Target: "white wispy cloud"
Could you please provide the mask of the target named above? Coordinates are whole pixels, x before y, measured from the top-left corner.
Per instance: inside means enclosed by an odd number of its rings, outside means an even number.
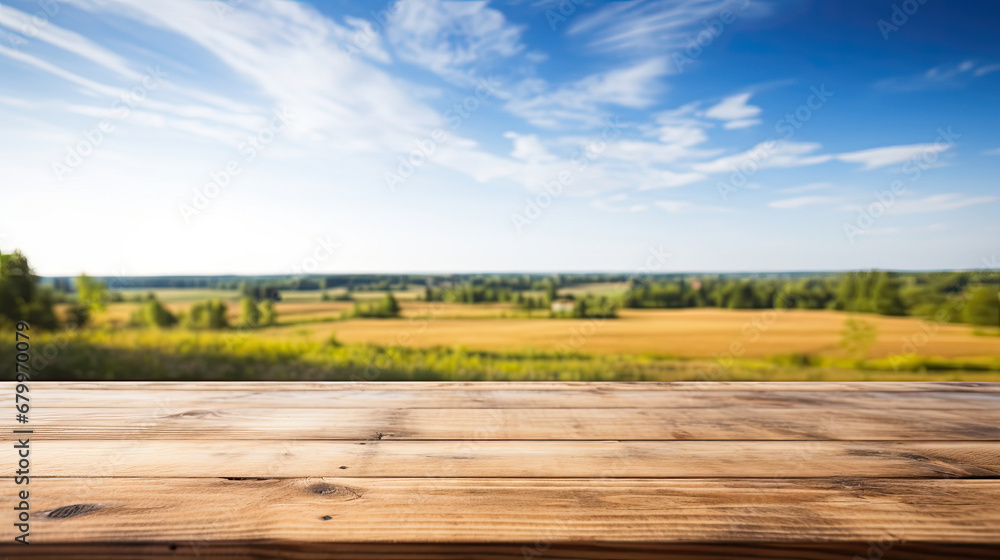
[[[893,204],[889,205],[886,211],[887,214],[904,214],[923,213],[955,210],[974,205],[990,203],[995,201],[998,197],[989,195],[983,196],[967,196],[960,193],[946,193],[915,199],[906,198],[898,200]]]
[[[941,143],[925,143],[908,145],[890,146],[871,149],[847,153],[838,154],[836,158],[842,161],[863,164],[863,169],[868,170],[902,163],[912,159],[928,155],[941,153],[948,150],[952,145]]]
[[[673,188],[680,187],[696,183],[707,179],[707,175],[695,172],[679,173],[668,171],[662,171],[660,175],[660,182],[647,185],[640,187],[640,190],[649,190],[659,188]]]
[[[521,135],[514,132],[506,132],[503,137],[513,140],[513,149],[510,155],[517,159],[533,163],[551,162],[557,159],[542,143],[539,139],[537,135],[532,134],[528,135]]]
[[[833,184],[825,182],[817,182],[815,183],[810,183],[803,185],[782,189],[780,192],[792,194],[819,190],[823,190],[831,188]]]
[[[969,60],[958,63],[935,66],[921,73],[907,76],[889,78],[876,83],[877,88],[898,91],[912,91],[930,89],[946,89],[963,87],[970,84],[975,79],[1000,70],[1000,64],[984,64]]]
[[[32,21],[33,15],[25,13],[11,7],[0,5],[0,24],[15,31],[20,31],[24,29],[33,29],[32,38],[43,41],[128,78],[133,81],[140,78],[140,74],[130,67],[126,59],[114,52],[101,46],[78,34],[52,24],[37,26]]]
[[[711,161],[698,163],[692,165],[693,170],[708,174],[726,173],[736,171],[744,164],[753,165],[757,168],[787,168],[814,165],[830,161],[833,156],[827,155],[810,155],[821,148],[821,144],[808,142],[785,142],[765,141],[744,152],[719,158]]]
[[[628,195],[622,193],[607,197],[595,199],[591,201],[591,206],[602,211],[617,213],[625,213],[640,212],[647,209],[648,205],[640,203],[628,203]]]
[[[397,56],[407,62],[427,69],[451,81],[464,85],[475,83],[478,75],[488,73],[494,65],[523,51],[524,47],[520,39],[523,28],[508,23],[502,13],[489,7],[486,2],[447,2],[436,0],[399,0],[386,31],[388,40]]]
[[[739,119],[733,120],[724,123],[722,128],[729,130],[748,128],[754,126],[761,124],[763,121],[759,119]]]
[[[537,126],[551,128],[567,125],[580,125],[599,126],[608,115],[607,107],[622,107],[636,109],[646,108],[653,104],[662,88],[658,80],[666,74],[666,62],[660,58],[653,58],[628,66],[590,75],[572,83],[554,88],[542,80],[525,80],[513,87],[505,109]]]
[[[991,64],[978,67],[974,71],[974,75],[977,77],[983,76],[995,72],[1000,71],[1000,64]]]
[[[755,118],[763,112],[760,107],[748,104],[752,93],[742,93],[727,97],[717,104],[710,107],[702,113],[704,117],[715,120],[724,121],[723,128],[729,130],[748,128],[762,123],[761,119]]]
[[[741,93],[726,98],[717,104],[709,108],[705,112],[705,116],[713,119],[727,121],[743,120],[758,116],[761,112],[761,108],[757,106],[749,105],[748,102],[752,94],[748,93]]]
[[[768,203],[768,207],[779,209],[793,209],[811,205],[826,204],[837,202],[838,198],[826,196],[802,196],[772,201]]]
[[[948,211],[956,210],[970,206],[990,203],[996,201],[998,197],[990,195],[971,196],[960,193],[942,193],[919,198],[904,197],[895,200],[885,206],[885,214],[899,215]],[[842,210],[854,212],[864,210],[865,206],[860,204],[843,205]]]
[[[701,212],[724,212],[730,210],[727,208],[693,203],[688,201],[676,200],[658,200],[653,202],[654,205],[664,211],[673,214],[681,214]]]
[[[425,137],[433,128],[446,126],[443,117],[416,97],[405,84],[361,57],[347,57],[342,50],[343,41],[352,39],[353,30],[322,16],[306,4],[261,2],[248,9],[237,8],[220,16],[210,3],[177,0],[169,5],[138,0],[87,0],[80,6],[97,11],[113,11],[119,15],[171,32],[197,44],[249,84],[249,92],[266,98],[268,104],[255,110],[266,115],[276,105],[310,117],[293,120],[283,133],[296,138],[325,143],[326,147],[355,152],[388,153],[408,151],[416,138]]]
[[[702,30],[706,20],[716,19],[723,10],[728,9],[738,18],[757,18],[769,13],[768,6],[760,2],[725,0],[660,0],[609,3],[592,14],[575,17],[566,34],[590,37],[590,46],[596,49],[619,52],[623,51],[642,52],[652,48],[659,50],[685,48]]]

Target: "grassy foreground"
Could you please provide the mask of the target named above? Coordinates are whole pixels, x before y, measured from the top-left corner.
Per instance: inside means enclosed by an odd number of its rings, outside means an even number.
[[[415,348],[411,347],[268,339],[236,330],[221,332],[194,332],[182,330],[97,329],[36,335],[32,340],[33,380],[298,381],[319,380],[342,381],[473,381],[477,380],[656,381],[1000,381],[1000,357],[960,360],[911,355],[856,361],[801,354],[721,361],[670,358],[641,355],[605,355],[530,351],[510,352],[473,351],[462,347]],[[13,363],[14,343],[5,340],[0,343],[0,355],[6,363]]]

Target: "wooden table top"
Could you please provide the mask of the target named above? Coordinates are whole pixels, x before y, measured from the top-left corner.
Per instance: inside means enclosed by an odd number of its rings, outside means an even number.
[[[14,422],[15,384],[0,382],[0,399],[9,412],[0,423],[9,441],[4,445],[0,558],[327,558],[845,558],[1000,558],[1000,384],[954,383],[61,383],[31,382],[30,422]],[[30,490],[30,546],[16,544],[18,491]],[[15,484],[18,438],[30,438],[30,484]]]

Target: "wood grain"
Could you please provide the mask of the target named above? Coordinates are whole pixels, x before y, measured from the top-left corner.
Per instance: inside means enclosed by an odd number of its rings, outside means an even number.
[[[938,559],[997,560],[997,551],[995,545],[970,545],[886,540],[874,542],[786,543],[626,543],[588,542],[578,543],[541,541],[532,543],[307,543],[256,540],[248,542],[225,542],[187,541],[154,543],[108,544],[82,546],[78,544],[37,544],[29,547],[0,545],[0,555],[9,554],[11,559],[146,560],[175,560],[179,558],[209,558],[213,560],[477,560],[598,560],[602,559],[633,560],[788,560],[792,559],[861,560],[884,558],[888,560],[934,560]]]
[[[0,418],[6,440],[0,460],[17,465],[13,437],[31,438],[31,484],[18,487],[10,476],[0,479],[4,497],[31,489],[31,547],[13,546],[14,524],[0,523],[0,558],[164,559],[189,557],[283,559],[386,558],[579,559],[738,558],[896,559],[997,558],[1000,536],[1000,384],[949,383],[32,383],[29,426]],[[11,410],[15,384],[0,382],[0,401]],[[11,429],[28,427],[33,434],[11,436]]]
[[[623,542],[805,542],[891,540],[1000,545],[1000,486],[993,480],[912,480],[865,478],[776,480],[744,479],[480,479],[328,478],[262,479],[43,478],[31,481],[37,542],[170,541],[236,539],[266,539],[297,542],[509,542],[613,540]],[[0,525],[0,540],[10,543],[15,529],[9,525]],[[5,496],[14,494],[13,480],[0,481]]]
[[[733,442],[691,441],[591,441],[376,441],[348,442],[303,440],[281,441],[268,440],[194,441],[37,440],[33,445],[37,477],[135,477],[158,478],[215,477],[358,477],[467,478],[512,477],[535,478],[670,478],[741,477],[755,478],[864,477],[899,478],[967,478],[1000,476],[1000,442],[891,442],[773,441]]]
[[[1000,440],[1000,410],[926,409],[828,409],[815,405],[808,408],[727,408],[653,409],[649,408],[579,409],[370,409],[274,409],[98,408],[32,409],[31,425],[39,439],[231,439],[420,440],[856,440]],[[11,416],[0,425],[6,433],[16,427]]]

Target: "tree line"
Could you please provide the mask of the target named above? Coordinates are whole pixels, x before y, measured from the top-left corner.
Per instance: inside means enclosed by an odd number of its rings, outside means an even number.
[[[711,307],[734,309],[826,309],[896,316],[910,315],[950,322],[961,322],[996,327],[1000,321],[1000,277],[995,273],[954,272],[906,273],[872,270],[793,279],[781,278],[746,278],[700,277],[661,281],[632,279],[622,299],[623,306],[629,308],[678,308]]]
[[[34,327],[46,330],[54,330],[61,327],[81,328],[90,323],[94,312],[104,311],[109,303],[125,301],[120,293],[109,290],[106,281],[83,274],[75,278],[74,283],[58,284],[59,289],[52,285],[44,285],[30,267],[27,258],[21,253],[16,251],[8,255],[0,254],[0,322],[27,321]],[[192,329],[224,329],[230,327],[227,302],[217,299],[195,303],[186,312],[174,313],[150,292],[133,299],[140,304],[130,315],[129,325],[135,327],[171,328],[178,325]],[[239,326],[252,328],[273,325],[277,322],[277,313],[274,307],[274,297],[277,293],[264,289],[257,291],[246,289],[240,302]],[[56,303],[67,303],[64,321],[60,321],[55,312]]]
[[[406,288],[416,282],[425,284],[423,300],[474,304],[500,301],[528,311],[547,309],[559,298],[573,301],[572,317],[614,316],[617,309],[714,307],[733,309],[827,309],[897,316],[907,315],[988,326],[1000,324],[1000,276],[996,271],[922,272],[897,272],[873,270],[841,273],[727,274],[662,274],[636,278],[620,274],[572,274],[354,275],[308,277],[321,289],[343,286],[350,292],[327,299],[351,299],[350,290]],[[47,284],[31,271],[27,258],[17,252],[0,256],[0,320],[26,320],[42,328],[57,328],[60,322],[52,308],[56,303],[68,303],[64,321],[80,326],[89,323],[91,314],[103,310],[108,303],[124,300],[121,293],[107,289],[108,280],[81,275],[71,282],[61,277]],[[206,282],[241,291],[239,325],[264,326],[277,322],[273,304],[290,284],[280,277],[228,277],[156,277],[122,280],[128,287],[159,282],[204,286]],[[227,303],[217,299],[196,304],[184,313],[173,313],[151,294],[134,296],[141,305],[129,321],[134,325],[217,329],[229,327]],[[357,317],[398,317],[400,305],[391,294],[377,301],[357,302],[350,314]],[[623,295],[611,297],[560,295],[560,290],[574,285],[612,282],[626,287]]]

